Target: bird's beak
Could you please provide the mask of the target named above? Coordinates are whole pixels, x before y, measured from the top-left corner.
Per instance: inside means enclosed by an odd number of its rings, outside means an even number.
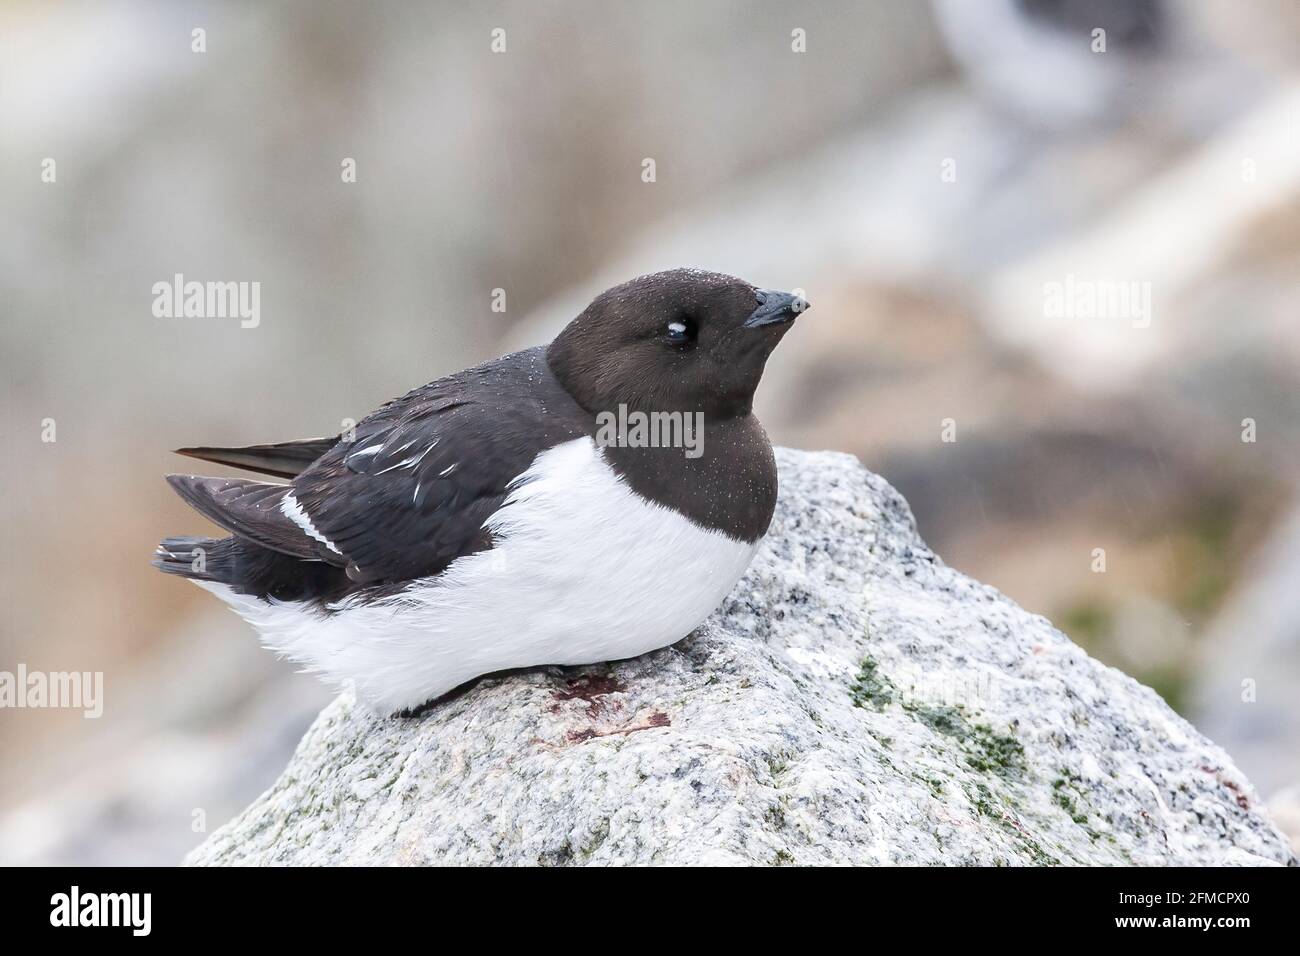
[[[759,305],[743,324],[744,328],[754,328],[767,325],[792,321],[796,316],[810,307],[809,303],[802,298],[789,293],[769,290],[755,290]]]

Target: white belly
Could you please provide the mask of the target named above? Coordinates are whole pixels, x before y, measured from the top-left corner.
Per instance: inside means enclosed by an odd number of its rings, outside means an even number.
[[[415,583],[399,596],[368,605],[346,600],[330,615],[308,612],[301,604],[268,602],[235,594],[226,585],[207,585],[257,627],[266,645],[335,683],[354,682],[359,697],[385,713],[417,706],[474,677],[497,670],[547,664],[584,664],[635,656],[680,640],[701,623],[736,585],[758,547],[699,527],[674,511],[645,501],[616,476],[590,438],[581,438],[543,452],[517,481],[506,505],[485,522],[497,542],[492,550],[457,559],[440,576]]]

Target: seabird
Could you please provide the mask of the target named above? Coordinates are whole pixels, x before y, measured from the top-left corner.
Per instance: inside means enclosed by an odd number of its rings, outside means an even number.
[[[170,474],[166,479],[187,504],[229,533],[228,538],[167,537],[155,551],[155,567],[193,580],[219,596],[256,628],[266,646],[336,684],[353,684],[359,698],[383,714],[412,710],[481,675],[508,668],[585,664],[633,657],[678,641],[702,622],[726,597],[750,563],[770,523],[778,490],[771,446],[751,407],[767,358],[807,303],[793,294],[760,289],[731,276],[681,269],[640,277],[602,293],[547,346],[529,349],[438,379],[382,406],[345,435],[239,448],[185,447],[179,454],[291,480],[287,483]],[[601,428],[612,417],[689,415],[703,426],[697,454]]]

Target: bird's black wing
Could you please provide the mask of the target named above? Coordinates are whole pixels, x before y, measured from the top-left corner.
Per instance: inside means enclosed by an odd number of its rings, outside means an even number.
[[[324,560],[341,564],[341,556],[331,552],[321,541],[309,535],[302,525],[283,511],[284,498],[292,491],[288,486],[243,479],[230,479],[174,474],[167,476],[167,481],[182,499],[202,515],[232,533],[254,542],[270,550],[304,560]]]
[[[556,381],[540,348],[518,353],[433,382],[383,406],[358,424],[354,440],[339,442],[293,481],[290,487],[301,514],[324,543],[328,561],[346,566],[348,577],[359,585],[394,582],[441,573],[455,558],[492,546],[483,522],[504,503],[510,482],[527,469],[542,450],[587,433],[586,416]]]
[[[176,453],[190,457],[280,477],[291,478],[299,474],[339,442],[340,436],[229,448],[201,446],[176,449]]]

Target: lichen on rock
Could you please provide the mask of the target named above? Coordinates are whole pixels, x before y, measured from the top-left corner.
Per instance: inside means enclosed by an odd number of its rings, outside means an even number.
[[[1222,751],[1174,713],[1152,690],[1093,660],[1046,621],[946,566],[921,542],[903,497],[847,455],[779,450],[781,498],[769,537],[742,582],[706,624],[674,646],[627,662],[491,676],[415,719],[376,718],[345,693],[324,710],[273,787],[188,856],[189,864],[1182,864],[1295,864],[1295,860],[1249,784]]]

